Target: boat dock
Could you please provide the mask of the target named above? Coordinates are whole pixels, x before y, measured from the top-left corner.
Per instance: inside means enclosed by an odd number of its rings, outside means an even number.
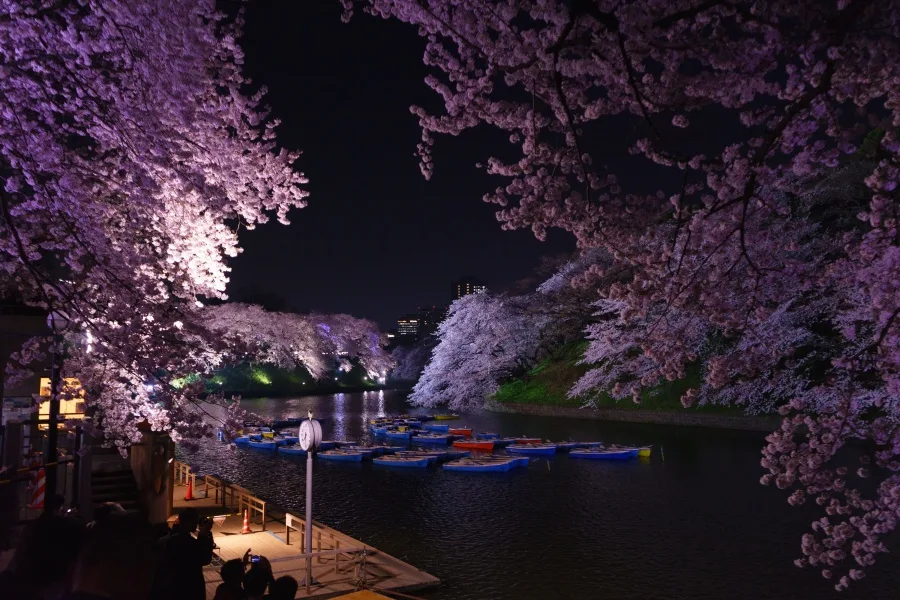
[[[318,522],[313,521],[313,551],[310,557],[313,583],[306,587],[307,557],[303,551],[305,521],[301,517],[285,512],[257,497],[244,488],[226,482],[215,476],[193,474],[186,463],[176,462],[173,507],[175,513],[186,507],[196,508],[202,516],[212,517],[214,521],[212,530],[216,546],[213,563],[204,569],[208,599],[214,597],[216,587],[222,582],[218,571],[225,561],[242,558],[248,548],[270,560],[275,578],[286,575],[294,577],[300,584],[296,598],[330,598],[365,589],[388,594],[392,592],[406,593],[440,585],[440,579],[373,547]],[[242,534],[244,510],[249,514],[249,533]],[[190,482],[192,500],[184,500]]]

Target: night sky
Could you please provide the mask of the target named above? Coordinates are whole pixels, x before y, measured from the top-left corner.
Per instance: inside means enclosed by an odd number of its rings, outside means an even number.
[[[528,231],[502,231],[494,216],[496,208],[480,198],[499,183],[474,167],[493,143],[490,131],[476,131],[460,138],[437,138],[435,174],[429,182],[422,178],[414,152],[420,135],[416,119],[408,110],[410,103],[436,109],[437,96],[422,83],[427,70],[421,63],[424,45],[412,27],[359,14],[347,25],[340,21],[340,4],[335,0],[305,0],[301,2],[258,1],[247,4],[245,35],[246,73],[256,83],[268,86],[267,102],[282,121],[278,139],[284,146],[304,152],[297,165],[310,179],[308,208],[292,211],[289,228],[274,222],[240,235],[244,253],[234,261],[229,292],[234,300],[258,300],[261,294],[283,299],[288,308],[301,311],[343,312],[375,320],[385,329],[396,327],[396,317],[421,305],[449,304],[451,283],[463,275],[477,276],[496,290],[528,275],[542,257],[574,250],[572,236],[554,231],[543,244]]]

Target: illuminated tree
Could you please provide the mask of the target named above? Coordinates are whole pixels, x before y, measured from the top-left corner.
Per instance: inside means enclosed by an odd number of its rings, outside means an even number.
[[[413,404],[429,407],[444,404],[455,410],[480,408],[484,399],[496,391],[500,382],[532,365],[539,351],[541,339],[540,332],[547,322],[547,315],[530,310],[529,303],[520,297],[494,296],[484,292],[465,296],[455,301],[450,307],[447,318],[439,325],[437,332],[439,342],[409,398]]]
[[[83,377],[89,403],[106,416],[103,434],[124,444],[137,438],[137,424],[146,418],[154,429],[170,430],[176,438],[205,433],[188,391],[166,385],[167,378],[208,368],[217,353],[196,312],[203,297],[224,298],[228,269],[224,259],[239,254],[237,229],[267,222],[272,213],[284,224],[290,208],[304,206],[303,176],[292,168],[297,154],[276,147],[273,134],[277,124],[260,104],[264,89],[250,97],[241,92],[248,82],[241,73],[243,55],[237,44],[241,23],[218,12],[214,0],[116,0],[69,2],[7,0],[0,2],[0,267],[0,294],[15,292],[34,305],[65,313],[73,323],[66,374]],[[12,363],[20,365],[41,351],[34,343]],[[81,336],[88,331],[92,340],[90,354]],[[150,398],[143,385],[157,383]]]
[[[413,106],[423,131],[419,152],[423,173],[431,175],[434,134],[457,135],[481,125],[501,130],[511,144],[502,158],[486,157],[482,166],[503,183],[484,198],[501,206],[498,216],[505,228],[530,227],[540,239],[551,226],[573,232],[581,247],[605,249],[614,260],[581,279],[599,291],[600,322],[588,331],[593,341],[585,360],[599,364],[573,391],[584,394],[599,386],[634,398],[644,386],[683,376],[688,365],[705,356],[705,384],[685,394],[684,403],[714,400],[709,391],[755,410],[777,405],[786,418],[764,451],[765,482],[792,489],[791,504],[813,498],[827,513],[803,539],[801,564],[815,565],[842,590],[871,564],[900,515],[900,251],[897,228],[900,205],[900,62],[900,6],[896,1],[838,0],[833,2],[743,1],[539,1],[341,0],[348,12],[358,3],[370,14],[414,24],[426,40],[425,63],[436,71],[426,80],[444,102],[438,115]],[[867,440],[876,450],[868,457],[885,476],[874,497],[865,497],[831,459],[851,439]],[[611,160],[623,136],[631,157]],[[622,136],[623,126],[638,134]]]
[[[206,308],[203,312],[208,327],[222,337],[221,341],[231,348],[231,355],[244,355],[256,361],[267,362],[283,368],[305,367],[315,378],[321,378],[329,374],[342,359],[355,358],[372,375],[381,377],[393,364],[389,354],[384,349],[384,338],[374,322],[342,314],[328,315],[272,312],[266,311],[259,306],[237,303],[227,303]]]

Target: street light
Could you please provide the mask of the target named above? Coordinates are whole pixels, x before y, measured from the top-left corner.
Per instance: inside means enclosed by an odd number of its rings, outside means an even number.
[[[47,316],[47,325],[52,331],[52,341],[53,349],[51,366],[48,434],[47,441],[47,454],[44,460],[46,477],[44,510],[46,514],[51,514],[57,487],[58,435],[57,429],[60,406],[59,402],[60,374],[61,365],[59,365],[58,347],[62,344],[64,331],[68,328],[70,321],[65,314],[54,311]]]

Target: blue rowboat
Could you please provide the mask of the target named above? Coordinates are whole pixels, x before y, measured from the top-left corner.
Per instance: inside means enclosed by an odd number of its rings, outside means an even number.
[[[412,431],[387,430],[385,434],[389,439],[398,440],[404,440],[408,441],[412,436]]]
[[[400,468],[426,468],[430,461],[424,457],[387,456],[384,456],[373,459],[373,464],[381,466]]]
[[[492,432],[479,432],[475,434],[476,439],[495,440],[500,438],[499,434]]]
[[[613,445],[607,448],[607,450],[628,452],[630,457],[637,457],[641,448],[634,447],[630,447]]]
[[[422,422],[418,420],[407,420],[405,424],[409,427],[412,428],[419,428],[422,426]]]
[[[580,443],[576,442],[560,442],[556,444],[558,451],[563,452],[568,452],[572,450],[584,447]]]
[[[321,441],[317,449],[321,451],[331,450],[337,447],[334,441]]]
[[[445,424],[435,423],[428,423],[423,425],[423,429],[427,431],[437,432],[442,433],[448,433],[450,426]]]
[[[556,444],[513,444],[506,448],[507,452],[515,454],[532,455],[554,455],[557,450]]]
[[[572,458],[581,458],[599,460],[626,460],[636,456],[627,450],[611,450],[595,448],[572,450],[569,455]]]
[[[441,453],[420,451],[404,451],[396,453],[397,457],[421,459],[424,459],[431,463],[438,462],[443,456]]]
[[[354,452],[339,450],[327,450],[329,451],[320,452],[316,454],[317,457],[325,460],[349,462],[361,462],[363,459],[363,454],[359,452]]]
[[[443,469],[448,471],[467,472],[505,472],[514,467],[514,459],[500,460],[489,460],[485,461],[466,458],[461,459],[449,462],[443,465]]]
[[[304,456],[308,453],[298,445],[285,445],[278,448],[278,453],[288,455],[299,455]]]
[[[357,452],[362,454],[364,458],[372,458],[377,453],[371,448],[364,447],[358,446],[348,446],[341,449],[344,451],[353,452]]]
[[[248,436],[251,441],[257,440],[257,441],[262,439],[262,433],[250,433]]]
[[[286,430],[284,431],[280,431],[278,435],[284,438],[289,443],[295,443],[299,442],[299,436],[294,431],[290,430]]]
[[[397,452],[402,449],[401,447],[384,445],[374,445],[370,447],[377,451],[379,455],[391,455]]]
[[[506,447],[515,443],[515,438],[498,438],[494,440],[494,447],[499,448]]]
[[[447,460],[457,460],[461,458],[467,458],[472,454],[468,451],[458,450],[450,450],[446,452],[446,456]]]
[[[379,426],[381,425],[372,425],[371,429],[374,435],[378,436],[382,436],[387,434],[388,429],[388,425]]]
[[[430,434],[422,434],[418,435],[412,436],[411,441],[414,443],[425,444],[446,445],[450,440],[451,436],[447,435]]]
[[[416,417],[419,421],[424,423],[425,422],[431,421],[435,420],[433,415],[417,415],[417,417]]]
[[[244,436],[240,436],[235,438],[233,441],[234,444],[239,445],[247,445],[251,442],[249,436],[245,435]]]
[[[255,449],[264,450],[274,450],[278,447],[274,440],[270,440],[258,441],[251,439],[248,445],[248,447]]]

